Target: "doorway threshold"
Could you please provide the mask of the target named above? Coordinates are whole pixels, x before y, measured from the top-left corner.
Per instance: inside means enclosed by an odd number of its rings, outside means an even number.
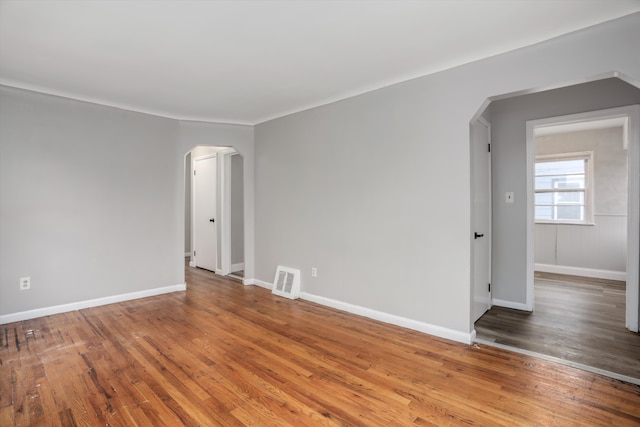
[[[541,359],[579,369],[611,378],[621,381],[637,385],[640,385],[640,378],[633,377],[598,368],[590,366],[584,364],[563,359],[511,346],[498,343],[480,338],[476,338],[473,343],[497,348]]]

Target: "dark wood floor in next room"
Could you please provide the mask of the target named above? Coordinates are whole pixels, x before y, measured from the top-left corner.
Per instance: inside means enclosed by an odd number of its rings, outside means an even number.
[[[625,282],[543,273],[535,273],[535,309],[533,313],[499,307],[494,307],[475,323],[477,338],[543,354],[609,371],[634,378],[640,379],[640,334],[628,331],[625,327]]]
[[[330,309],[305,301],[280,298],[261,288],[243,285],[202,270],[187,268],[187,291],[99,307],[0,326],[0,425],[93,426],[227,425],[330,426],[484,425],[488,426],[569,425],[636,426],[640,424],[640,387],[544,360],[486,346],[468,346]]]

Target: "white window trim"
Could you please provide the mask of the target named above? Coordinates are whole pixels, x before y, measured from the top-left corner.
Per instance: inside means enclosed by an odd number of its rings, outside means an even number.
[[[556,224],[579,225],[595,225],[594,218],[594,200],[593,193],[594,189],[593,180],[593,174],[594,155],[593,151],[584,151],[580,152],[562,153],[553,154],[539,155],[535,156],[535,163],[546,161],[579,160],[586,160],[585,175],[585,213],[583,221],[569,220],[546,220],[534,218],[535,224]],[[534,193],[538,192],[535,188],[535,183],[534,184]],[[535,182],[535,172],[534,174],[534,182]],[[572,190],[563,190],[567,192]]]

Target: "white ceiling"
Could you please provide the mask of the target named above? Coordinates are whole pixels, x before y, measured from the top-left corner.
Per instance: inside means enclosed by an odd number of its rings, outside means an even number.
[[[18,87],[179,119],[253,124],[528,45],[640,10],[640,0],[551,0],[297,1],[173,1],[133,0],[123,1],[0,0],[0,84]]]

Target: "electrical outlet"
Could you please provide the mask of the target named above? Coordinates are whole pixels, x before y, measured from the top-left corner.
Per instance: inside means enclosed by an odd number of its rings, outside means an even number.
[[[26,290],[30,289],[30,277],[22,277],[21,279],[20,277],[19,288],[21,290]]]
[[[311,277],[317,278],[318,276],[318,272],[317,268],[313,267],[311,269]]]

